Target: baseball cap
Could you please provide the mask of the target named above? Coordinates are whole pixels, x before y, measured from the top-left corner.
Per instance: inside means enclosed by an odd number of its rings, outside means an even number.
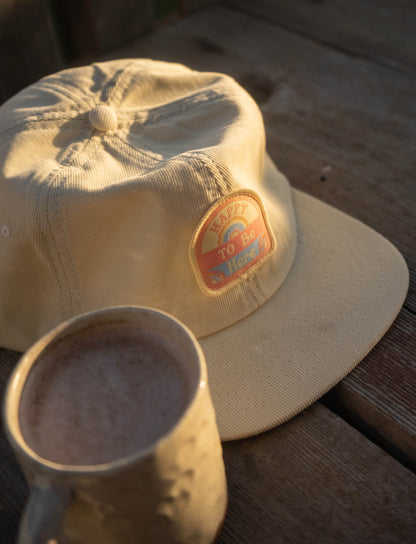
[[[23,351],[55,325],[80,313],[115,305],[140,305],[162,309],[184,322],[198,338],[206,356],[210,386],[222,440],[247,437],[276,426],[306,408],[350,372],[386,332],[402,306],[408,287],[408,269],[401,255],[391,243],[366,225],[301,191],[293,189],[266,152],[264,123],[256,102],[231,78],[223,74],[194,71],[179,64],[143,59],[122,59],[69,69],[44,78],[17,94],[0,107],[0,346]]]

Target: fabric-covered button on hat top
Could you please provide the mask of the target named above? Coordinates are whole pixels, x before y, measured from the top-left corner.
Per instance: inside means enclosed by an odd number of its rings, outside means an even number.
[[[97,104],[89,113],[89,120],[92,126],[96,129],[102,132],[106,132],[113,129],[117,126],[117,115],[113,108],[110,107],[103,104]]]

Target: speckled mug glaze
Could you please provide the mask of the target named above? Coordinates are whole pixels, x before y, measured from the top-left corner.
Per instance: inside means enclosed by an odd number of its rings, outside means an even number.
[[[5,398],[4,415],[6,432],[31,487],[31,494],[20,527],[18,544],[44,544],[49,539],[56,539],[59,544],[155,544],[209,544],[214,541],[225,515],[227,500],[226,482],[221,443],[216,425],[215,414],[208,388],[206,364],[201,348],[191,332],[173,317],[153,309],[137,307],[117,307],[86,314],[62,324],[36,343],[20,360],[10,380]],[[57,339],[101,322],[130,322],[162,333],[185,354],[190,365],[195,365],[199,370],[199,379],[189,405],[172,430],[149,447],[118,460],[100,465],[80,466],[58,464],[38,456],[25,442],[19,426],[19,403],[24,385],[31,368],[45,348]]]

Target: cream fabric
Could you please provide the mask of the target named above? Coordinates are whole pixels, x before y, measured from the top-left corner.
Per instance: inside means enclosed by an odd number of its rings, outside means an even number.
[[[0,344],[22,350],[60,321],[82,312],[116,304],[138,304],[156,307],[173,314],[191,327],[197,336],[212,333],[246,316],[273,294],[286,277],[295,255],[296,231],[289,185],[284,177],[276,172],[273,187],[265,187],[264,162],[264,130],[261,115],[255,103],[231,78],[218,74],[200,74],[183,67],[160,62],[123,60],[70,70],[44,79],[19,94],[3,107],[0,126],[4,126],[0,158],[2,186],[1,221],[9,226],[11,235],[3,244],[0,271],[5,287],[0,294],[0,326]],[[276,251],[253,276],[250,272],[222,296],[208,297],[201,290],[189,261],[189,246],[194,231],[203,215],[216,200],[241,188],[253,189],[263,199],[277,242]]]
[[[266,154],[263,122],[259,109],[249,95],[228,76],[214,73],[199,73],[179,65],[142,59],[126,59],[67,70],[43,79],[16,95],[0,108],[0,345],[22,351],[56,324],[79,313],[114,305],[144,305],[162,309],[182,320],[200,338],[207,357],[210,383],[223,440],[251,435],[280,423],[306,407],[346,375],[382,336],[398,312],[407,292],[408,274],[403,259],[389,242],[361,223],[300,192],[294,191]],[[220,294],[209,294],[200,287],[189,256],[192,237],[202,218],[218,200],[245,188],[255,192],[264,205],[277,247],[259,266],[251,267]]]

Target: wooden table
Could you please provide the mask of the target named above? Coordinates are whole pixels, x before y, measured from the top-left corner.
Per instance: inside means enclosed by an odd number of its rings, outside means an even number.
[[[236,0],[221,6],[211,6],[158,28],[153,32],[104,57],[144,57],[181,62],[195,69],[226,72],[237,79],[253,96],[263,110],[269,153],[294,186],[314,195],[368,224],[391,240],[403,254],[410,268],[411,282],[405,305],[390,330],[355,370],[320,401],[284,425],[253,438],[223,444],[229,488],[229,510],[217,544],[415,543],[416,539],[416,315],[415,269],[416,251],[415,205],[416,93],[416,7],[405,0],[390,2],[386,0],[293,2]],[[27,491],[26,485],[2,433],[0,437],[0,543],[13,543]],[[0,349],[0,381],[2,391],[19,354]]]

